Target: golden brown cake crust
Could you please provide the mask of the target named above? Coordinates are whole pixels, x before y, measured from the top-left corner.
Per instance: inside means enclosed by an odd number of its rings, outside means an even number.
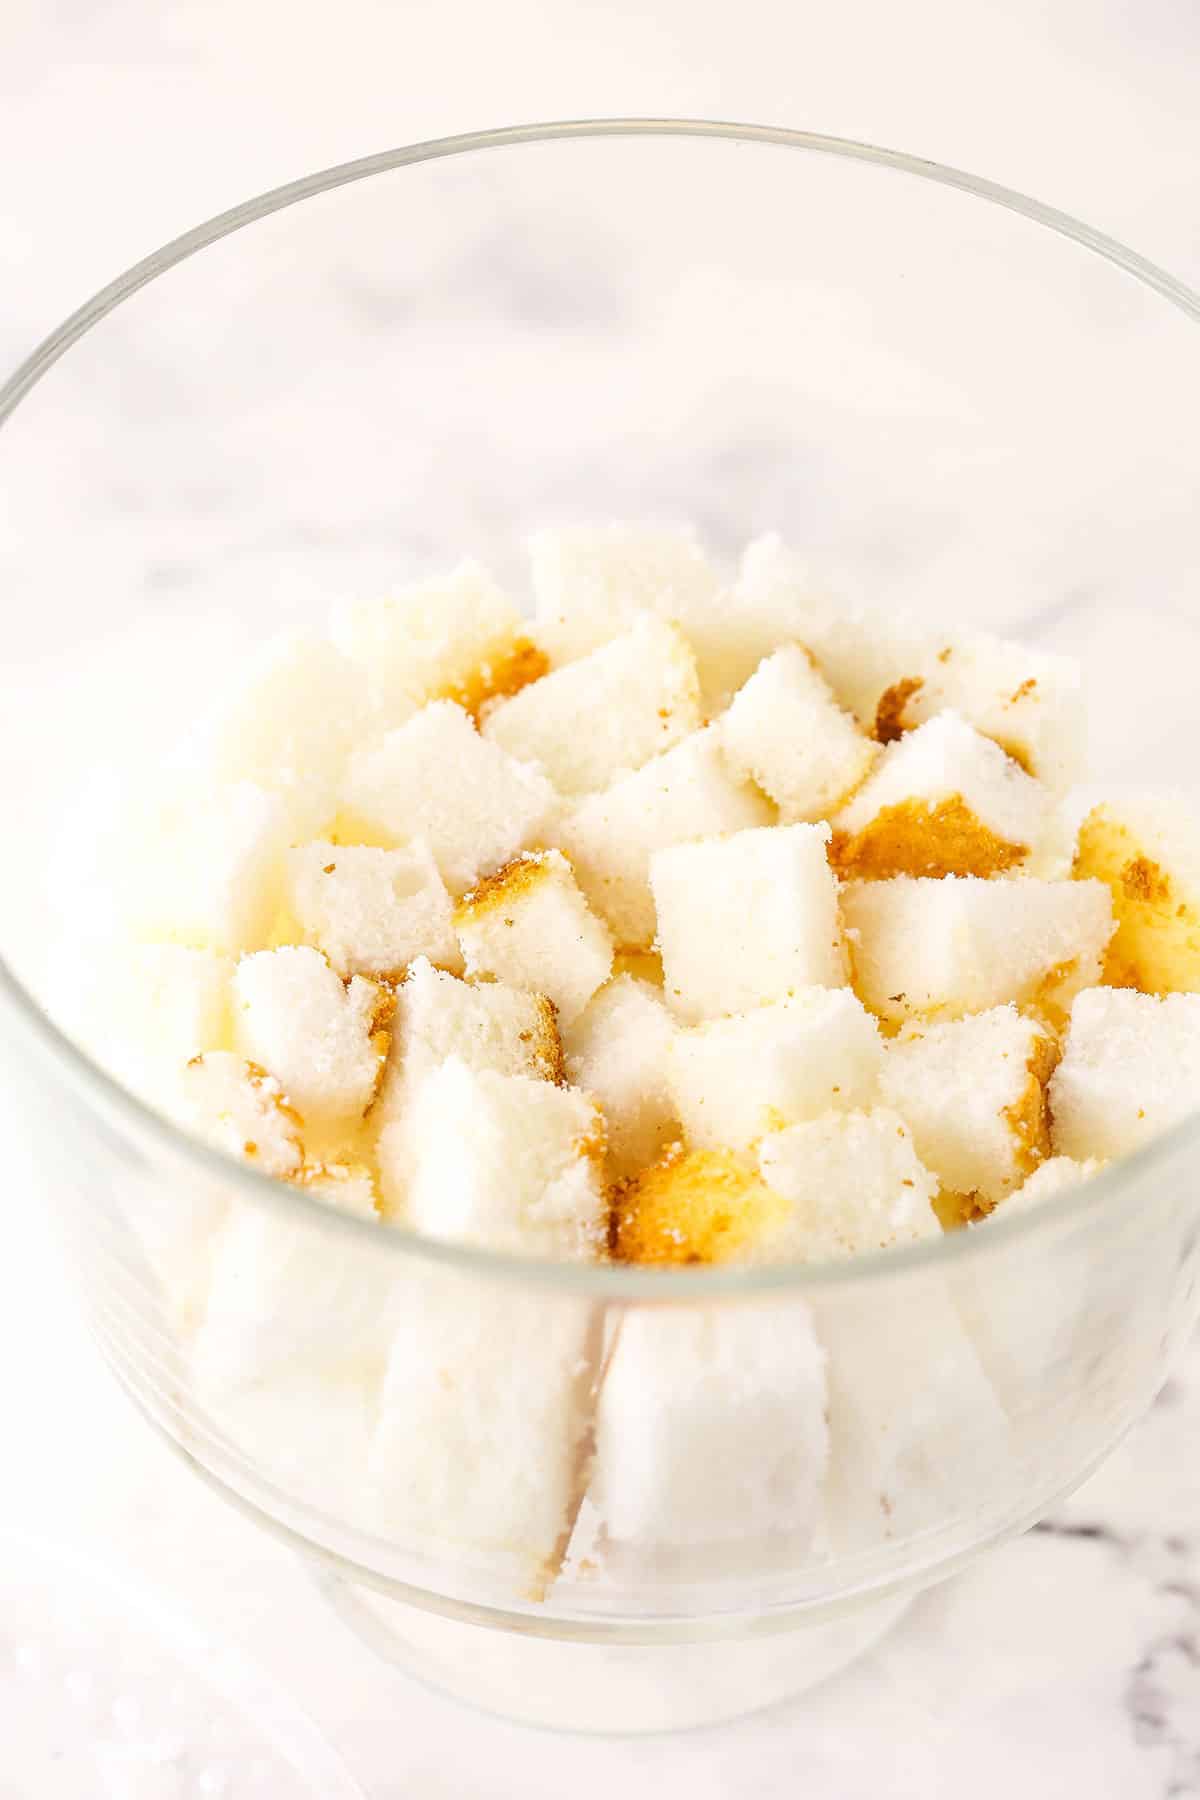
[[[495,647],[463,678],[440,689],[433,698],[452,700],[468,712],[477,725],[495,703],[508,698],[549,672],[550,664],[546,655],[529,637],[519,636],[507,643]]]
[[[1131,830],[1108,808],[1100,804],[1088,814],[1081,825],[1072,873],[1076,879],[1099,878],[1109,887],[1117,926],[1108,948],[1103,974],[1105,985],[1134,988],[1150,995],[1200,991],[1200,906],[1196,898],[1181,891],[1172,874],[1139,843]]]
[[[688,1151],[677,1141],[653,1164],[614,1189],[611,1240],[613,1258],[622,1262],[662,1266],[725,1262],[750,1249],[768,1227],[787,1218],[789,1203],[767,1186],[729,1151]]]
[[[899,740],[909,727],[904,724],[903,716],[909,701],[925,684],[922,677],[904,678],[885,689],[878,699],[872,735],[878,743],[885,745]]]
[[[457,926],[526,897],[551,874],[552,863],[545,855],[534,852],[520,854],[494,872],[481,878],[461,899],[454,912],[454,922]]]
[[[830,863],[844,878],[887,879],[897,876],[934,877],[949,875],[988,877],[1008,871],[1028,857],[1028,846],[1005,840],[988,829],[958,794],[933,804],[913,798],[884,808],[858,833],[835,832],[829,847]]]
[[[1059,1059],[1060,1051],[1057,1041],[1049,1032],[1043,1032],[1034,1040],[1026,1065],[1026,1081],[1017,1100],[1004,1110],[1004,1117],[1011,1127],[1016,1143],[1016,1162],[1023,1179],[1029,1177],[1051,1154],[1051,1139],[1048,1084]]]

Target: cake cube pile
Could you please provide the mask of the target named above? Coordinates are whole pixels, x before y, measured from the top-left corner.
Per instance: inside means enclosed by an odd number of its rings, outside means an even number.
[[[778,537],[758,539],[726,578],[689,529],[614,525],[549,528],[532,539],[529,608],[476,563],[337,610],[329,634],[294,630],[262,647],[139,820],[109,992],[126,995],[113,1065],[141,1095],[216,1148],[291,1188],[298,1221],[219,1196],[154,1264],[192,1338],[191,1378],[218,1423],[289,1482],[398,1541],[505,1572],[527,1598],[556,1576],[585,1493],[601,1516],[612,1567],[695,1578],[899,1538],[963,1511],[1006,1457],[1040,1357],[1069,1353],[1091,1315],[1081,1290],[1018,1348],[1022,1296],[989,1291],[985,1261],[951,1293],[926,1253],[946,1230],[992,1231],[991,1215],[1045,1209],[1200,1105],[1200,833],[1180,800],[1115,792],[1081,803],[1082,694],[1070,663],[982,633],[943,632],[826,590]],[[912,1251],[912,1290],[855,1307],[835,1282],[800,1304],[644,1306],[641,1284],[707,1265],[808,1267]],[[566,1285],[554,1301],[453,1268],[452,1245],[511,1259],[650,1269],[621,1308]],[[314,1229],[314,1207],[438,1243],[364,1270],[362,1244]]]

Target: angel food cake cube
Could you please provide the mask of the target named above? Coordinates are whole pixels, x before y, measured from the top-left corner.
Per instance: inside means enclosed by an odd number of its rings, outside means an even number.
[[[828,825],[799,824],[787,827],[761,828],[657,851],[650,857],[650,885],[656,912],[667,1003],[682,1020],[694,1022],[738,1012],[782,998],[801,987],[841,985],[848,974],[839,916],[837,884],[827,861]]]
[[[519,856],[463,897],[453,919],[469,974],[494,978],[511,986],[550,997],[564,1025],[572,1023],[612,971],[613,945],[607,928],[590,909],[562,852],[553,850]]]
[[[585,797],[557,824],[557,841],[569,857],[584,893],[609,925],[620,948],[649,946],[655,934],[655,909],[649,886],[649,860],[655,850],[771,823],[770,804],[731,772],[722,753],[718,736],[711,727],[690,736],[601,793]]]
[[[956,713],[945,712],[890,744],[864,784],[833,821],[832,861],[843,875],[869,877],[967,875],[988,877],[1026,864],[1046,835],[1050,813],[1050,795],[991,740],[980,735]]]
[[[571,1082],[597,1098],[607,1121],[609,1171],[618,1178],[628,1177],[654,1161],[679,1130],[666,1076],[667,1055],[677,1028],[656,987],[629,973],[621,973],[599,991],[565,1036],[566,1068]]]
[[[976,632],[941,633],[894,614],[823,594],[814,588],[802,560],[774,534],[754,541],[744,555],[736,594],[744,607],[775,618],[778,635],[804,644],[839,699],[882,744],[947,710],[957,711],[982,734],[996,741],[1026,772],[1060,791],[1078,778],[1082,762],[1084,723],[1079,667],[1072,659],[1037,651],[1024,644]]]
[[[1095,987],[1079,994],[1074,1003],[1062,1058],[1049,1086],[1055,1152],[1081,1160],[1120,1156],[1136,1150],[1196,1110],[1200,1102],[1200,995],[1174,994],[1159,998],[1130,990]]]
[[[463,964],[453,925],[453,905],[428,848],[420,841],[392,850],[318,840],[287,852],[285,874],[285,906],[303,941],[321,951],[339,975],[398,976],[419,956],[456,971]]]
[[[807,1309],[795,1301],[773,1301],[752,1306],[635,1308],[623,1315],[600,1391],[595,1420],[595,1459],[591,1490],[612,1554],[656,1557],[664,1572],[718,1574],[724,1568],[802,1555],[812,1543],[828,1456],[825,1361]]]
[[[939,1184],[918,1156],[906,1121],[885,1106],[866,1111],[828,1114],[769,1135],[759,1146],[758,1165],[763,1181],[788,1203],[787,1216],[763,1234],[755,1250],[755,1261],[819,1261],[936,1238],[942,1233],[933,1205]]]
[[[741,1158],[726,1150],[686,1150],[676,1141],[654,1162],[617,1188],[613,1203],[614,1254],[620,1262],[658,1266],[709,1264],[751,1259],[760,1244],[785,1230],[790,1212],[787,1202],[765,1185]]]
[[[892,710],[896,729],[910,729],[950,708],[959,712],[980,732],[1002,747],[1026,772],[1060,792],[1079,778],[1083,764],[1085,725],[1080,669],[1073,659],[1035,650],[1023,643],[976,632],[957,632],[939,637],[932,635],[919,667],[911,671],[907,691]]]
[[[719,582],[693,531],[616,524],[605,527],[563,527],[536,532],[529,540],[537,638],[556,667],[587,655],[627,630],[641,612],[678,624],[687,634],[690,617],[707,614],[716,599]]]
[[[683,634],[667,621],[646,613],[634,619],[631,629],[597,650],[544,676],[490,711],[482,727],[483,735],[518,759],[538,763],[561,794],[572,795],[604,789],[620,774],[632,771],[701,726],[700,692],[694,656]]]
[[[231,1040],[230,985],[235,964],[232,958],[216,952],[174,944],[151,943],[117,946],[104,972],[105,1028],[115,1070],[140,1096],[174,1116],[181,1110],[180,1077],[190,1059],[205,1052],[228,1049]],[[114,1043],[110,1025],[114,1014],[122,1020],[121,1041]]]
[[[553,1007],[545,996],[523,992],[497,982],[474,984],[432,966],[427,959],[417,959],[396,992],[396,1007],[392,1023],[393,1043],[376,1111],[385,1126],[401,1120],[426,1077],[452,1056],[471,1068],[558,1082],[563,1076],[562,1048]]]
[[[990,1501],[1011,1491],[1013,1448],[1012,1426],[942,1277],[931,1271],[914,1273],[890,1292],[825,1294],[813,1304],[815,1328],[827,1357],[830,1454],[823,1515],[831,1550],[840,1555],[902,1541],[931,1530],[974,1529]]]
[[[152,806],[138,823],[140,841],[134,845],[124,908],[131,935],[147,940],[169,941],[230,955],[267,946],[280,901],[284,853],[289,841],[289,815],[284,798],[250,782],[239,782],[202,790],[187,788]]]
[[[831,690],[805,649],[788,643],[764,660],[736,695],[720,722],[721,741],[734,768],[743,778],[754,781],[778,806],[785,822],[812,822],[829,818],[865,780],[879,751],[851,716],[837,705]]]
[[[852,714],[866,733],[874,733],[880,698],[892,683],[918,668],[924,644],[921,634],[911,622],[829,591],[815,581],[804,559],[772,532],[749,543],[743,555],[734,596],[738,619],[757,622],[752,628],[755,641],[772,640],[771,648],[786,643],[798,644],[811,655],[838,703]]]
[[[546,671],[546,658],[529,639],[520,615],[486,570],[467,560],[448,575],[416,583],[390,598],[352,602],[334,612],[334,636],[367,684],[383,727],[398,725],[428,700],[445,698],[477,715],[490,699],[513,693]]]
[[[520,1287],[465,1278],[454,1272],[430,1269],[408,1277],[403,1287],[369,1459],[367,1497],[374,1528],[414,1550],[443,1555],[530,1598],[540,1598],[566,1547],[585,1480],[593,1382],[600,1337],[600,1312],[579,1299],[541,1294],[535,1306]]]
[[[300,1137],[301,1120],[279,1080],[257,1064],[226,1050],[199,1054],[187,1064],[183,1077],[183,1105],[189,1124],[205,1139],[237,1158],[251,1161],[266,1174],[288,1178],[300,1171],[303,1155]]]
[[[250,658],[235,685],[200,731],[199,755],[208,778],[225,783],[248,781],[283,796],[294,836],[305,836],[320,831],[332,821],[348,757],[357,743],[370,736],[374,722],[362,674],[322,633],[305,628],[278,633]]]
[[[842,913],[851,947],[855,988],[869,1008],[885,1021],[901,1023],[910,1018],[953,1018],[1010,1002],[1039,1006],[1053,1019],[1063,1013],[1078,990],[1096,982],[1113,925],[1110,896],[1100,881],[1056,882],[1027,878],[946,877],[940,880],[902,876],[882,881],[848,883],[842,891]]]
[[[1200,991],[1200,833],[1182,797],[1134,792],[1115,796],[1090,810],[1079,828],[1074,864],[1076,878],[1099,878],[1109,887],[1118,924],[1106,958],[1104,978],[1108,985],[1135,988],[1151,994]]]
[[[357,752],[350,762],[336,834],[344,842],[362,841],[393,847],[420,838],[427,844],[447,886],[456,895],[533,843],[546,828],[558,804],[552,787],[537,768],[510,758],[499,746],[480,737],[463,708],[447,700],[431,703],[374,747]]]
[[[1009,1004],[941,1025],[911,1026],[888,1045],[880,1078],[880,1094],[911,1126],[919,1155],[948,1191],[975,1196],[984,1211],[1006,1197],[1051,1154],[1046,1085],[1058,1056],[1055,1040],[1045,1028]]]
[[[1007,1199],[1003,1210],[1006,1216],[1038,1207],[1074,1191],[1101,1171],[1107,1165],[1103,1160],[1094,1158],[1079,1161],[1064,1155],[1053,1155],[1042,1162]]]
[[[292,1102],[306,1118],[350,1120],[361,1117],[374,1096],[390,1041],[388,1029],[394,1002],[391,992],[360,976],[344,982],[318,951],[309,947],[289,946],[243,958],[234,975],[234,1032],[241,1054],[266,1068],[283,1083]]]
[[[850,989],[806,988],[781,1002],[741,1015],[681,1030],[669,1048],[667,1082],[690,1146],[703,1149],[746,1149],[768,1132],[827,1111],[869,1106],[874,1098],[884,1051],[876,1024]]]
[[[369,1243],[344,1242],[310,1218],[243,1205],[233,1209],[217,1238],[203,1316],[192,1347],[190,1363],[193,1392],[217,1427],[303,1498],[344,1510],[357,1504],[365,1479],[371,1427],[380,1392],[392,1326],[392,1276],[387,1260],[371,1256]],[[301,1179],[333,1203],[370,1219],[374,1211],[369,1175],[349,1169],[303,1171]]]
[[[432,1237],[575,1260],[603,1254],[607,1239],[607,1206],[602,1169],[604,1148],[603,1118],[590,1096],[541,1081],[473,1069],[452,1057],[423,1082],[410,1107],[407,1122],[406,1221],[415,1230]],[[381,1163],[390,1152],[387,1134],[380,1139]]]

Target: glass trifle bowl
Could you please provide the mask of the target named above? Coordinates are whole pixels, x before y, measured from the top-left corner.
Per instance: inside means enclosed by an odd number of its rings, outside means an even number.
[[[11,854],[0,909],[7,1078],[22,1085],[53,1208],[99,1345],[134,1402],[205,1479],[306,1556],[344,1619],[412,1674],[507,1716],[563,1728],[642,1731],[731,1718],[820,1679],[875,1640],[916,1592],[1037,1517],[1084,1478],[1148,1404],[1196,1318],[1200,1259],[1200,1129],[1193,1119],[1064,1198],[923,1244],[810,1267],[656,1269],[554,1263],[429,1240],[336,1210],[191,1140],[124,1089],[78,1042],[78,973],[103,954],[108,796],[154,765],[259,637],[473,554],[520,592],[520,543],[530,529],[568,519],[693,520],[719,555],[776,528],[810,557],[813,579],[929,620],[993,629],[1078,656],[1091,706],[1093,776],[1193,790],[1200,479],[1200,301],[1163,272],[1075,221],[989,183],[896,153],[774,128],[647,120],[524,127],[412,146],[306,178],[200,226],[113,283],[51,337],[0,393]],[[383,1431],[394,1434],[384,1483],[366,1473]]]

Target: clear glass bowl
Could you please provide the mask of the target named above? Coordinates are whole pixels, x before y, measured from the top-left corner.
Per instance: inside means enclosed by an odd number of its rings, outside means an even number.
[[[316,1561],[344,1616],[407,1668],[486,1706],[561,1727],[647,1729],[730,1716],[820,1677],[872,1639],[915,1591],[1036,1518],[1100,1460],[1153,1396],[1198,1310],[1200,1134],[1194,1121],[1057,1205],[922,1247],[805,1271],[647,1271],[538,1264],[423,1242],[343,1216],[186,1140],[123,1091],[72,1042],[71,967],[98,934],[104,898],[89,873],[98,773],[154,762],[246,643],[347,593],[372,593],[473,552],[517,583],[521,535],[556,518],[693,518],[720,554],[771,527],[810,552],[816,577],[929,616],[997,628],[1080,656],[1093,702],[1095,776],[1197,786],[1194,729],[1200,495],[1200,302],[1170,277],[1078,223],[987,183],[888,151],[762,127],[615,121],[495,132],[391,152],[302,180],[195,229],[115,282],[63,326],[0,393],[6,643],[10,851],[0,904],[2,1021],[68,1251],[102,1350],[141,1409],[209,1481]],[[784,1345],[814,1328],[828,1356],[832,1463],[815,1538],[790,1529],[786,1501],[804,1436],[758,1420],[754,1379],[721,1419],[697,1381],[641,1421],[643,1447],[703,1443],[706,1504],[671,1542],[605,1533],[586,1505],[563,1572],[548,1585],[531,1572],[546,1482],[564,1477],[555,1430],[530,1425],[552,1372],[634,1316],[652,1341],[686,1311],[712,1343]],[[420,1316],[455,1370],[412,1438],[411,1482],[381,1507],[362,1474],[389,1334]],[[216,1226],[244,1244],[246,1281],[222,1302],[218,1352],[196,1368]],[[484,1349],[469,1356],[454,1336],[469,1319]],[[785,1486],[763,1482],[760,1446]]]

